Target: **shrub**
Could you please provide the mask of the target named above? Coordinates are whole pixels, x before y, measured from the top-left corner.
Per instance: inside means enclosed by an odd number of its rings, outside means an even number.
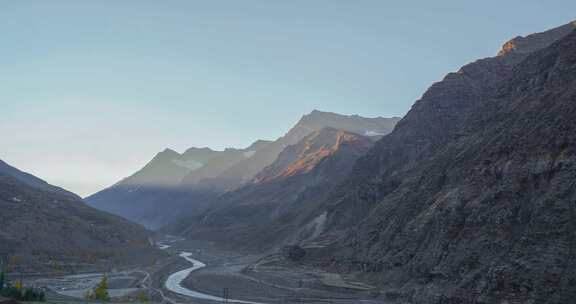
[[[14,286],[6,286],[0,290],[0,295],[7,298],[23,301],[28,301],[45,302],[45,294],[42,290],[38,290],[30,287],[22,289],[18,288]]]

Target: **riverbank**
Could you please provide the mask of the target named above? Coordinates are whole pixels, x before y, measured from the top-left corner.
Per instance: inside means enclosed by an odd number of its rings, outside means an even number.
[[[227,292],[228,298],[249,302],[272,303],[358,303],[362,299],[362,303],[384,303],[374,297],[375,293],[372,287],[360,283],[350,284],[338,275],[321,272],[315,269],[310,269],[296,265],[281,266],[280,257],[272,255],[240,255],[236,253],[218,248],[214,244],[205,242],[184,241],[169,250],[190,250],[193,258],[207,265],[191,271],[185,279],[181,281],[182,287],[192,291],[217,297],[222,297]],[[197,299],[198,303],[215,303],[213,301]]]

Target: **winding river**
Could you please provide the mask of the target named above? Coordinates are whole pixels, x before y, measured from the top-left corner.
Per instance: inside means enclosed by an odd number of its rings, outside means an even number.
[[[165,283],[165,287],[169,290],[176,293],[186,296],[198,299],[222,302],[226,299],[219,297],[195,291],[186,288],[182,286],[182,282],[190,275],[190,273],[206,266],[204,263],[193,258],[192,257],[192,253],[188,252],[182,252],[179,256],[189,261],[192,265],[192,267],[176,272],[170,275],[167,279]],[[262,303],[238,300],[228,299],[227,302],[229,303],[252,304],[262,304]]]

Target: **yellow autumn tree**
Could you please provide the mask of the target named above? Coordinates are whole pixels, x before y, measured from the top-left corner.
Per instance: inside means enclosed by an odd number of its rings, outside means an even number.
[[[145,303],[148,302],[148,298],[145,292],[144,291],[140,291],[137,295],[136,300],[137,298],[137,301],[141,303]]]
[[[104,301],[108,301],[110,300],[110,296],[108,292],[108,287],[107,278],[108,277],[104,276],[94,290],[92,294],[92,298],[95,300]]]

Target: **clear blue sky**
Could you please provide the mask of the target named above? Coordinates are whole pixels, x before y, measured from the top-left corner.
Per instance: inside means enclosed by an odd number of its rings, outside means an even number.
[[[190,146],[207,146],[218,149],[230,146],[243,147],[258,139],[273,139],[283,134],[304,114],[314,109],[367,116],[404,115],[430,84],[473,59],[495,55],[502,43],[515,36],[540,31],[566,23],[576,18],[576,1],[438,1],[292,0],[288,1],[256,0],[203,1],[87,0],[0,1],[0,158],[49,181],[84,195],[109,185],[139,168],[158,151],[168,147],[181,151]]]

